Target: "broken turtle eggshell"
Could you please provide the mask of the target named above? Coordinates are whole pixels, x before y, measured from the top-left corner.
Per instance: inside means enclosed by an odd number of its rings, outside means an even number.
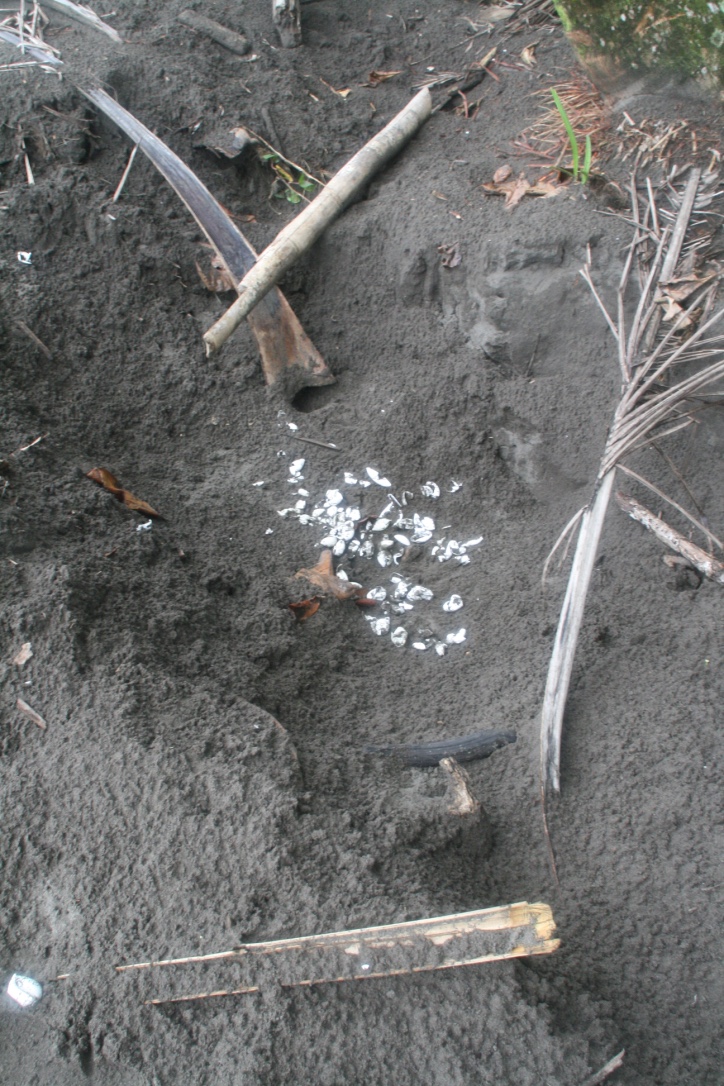
[[[463,600],[459,595],[454,594],[441,605],[444,612],[455,612],[463,607]]]
[[[379,602],[383,602],[387,597],[387,592],[385,588],[381,586],[378,586],[370,589],[366,594],[367,598]]]
[[[393,630],[390,636],[391,642],[398,647],[402,647],[406,644],[408,636],[407,632],[403,627],[399,626]]]
[[[446,635],[445,642],[448,644],[460,644],[466,641],[466,628],[461,628],[456,631],[451,632]]]
[[[390,617],[386,615],[379,618],[369,618],[368,620],[372,629],[375,634],[380,635],[388,632],[390,627]]]
[[[6,990],[9,997],[20,1006],[24,1008],[28,1008],[34,1005],[42,997],[43,991],[41,984],[33,978],[18,974],[12,974]]]
[[[440,487],[435,482],[429,481],[421,486],[421,494],[425,497],[436,499],[440,496]]]
[[[369,467],[365,469],[370,480],[380,486],[386,488],[392,485],[390,481],[379,473],[376,469]]]
[[[411,602],[423,601],[430,601],[433,597],[433,591],[421,585],[415,585],[407,592],[407,600]]]

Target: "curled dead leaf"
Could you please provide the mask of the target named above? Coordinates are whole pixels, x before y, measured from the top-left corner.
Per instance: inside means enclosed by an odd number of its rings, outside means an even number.
[[[195,265],[199,277],[206,288],[211,292],[218,293],[235,290],[236,285],[225,263],[217,252],[211,259],[211,266],[207,275],[196,260]]]
[[[298,621],[305,621],[317,612],[320,606],[321,601],[319,597],[315,596],[308,599],[291,603],[288,606]]]
[[[375,87],[398,75],[402,74],[402,70],[388,71],[374,70],[369,73],[368,82],[361,85],[368,87]]]
[[[520,55],[520,59],[526,66],[531,67],[537,64],[537,61],[534,55],[537,43],[524,47]]]
[[[496,170],[493,176],[493,184],[500,184],[512,176],[512,168],[509,164],[505,164]]]
[[[513,209],[526,195],[548,198],[556,195],[562,190],[562,186],[558,185],[544,177],[532,184],[527,180],[523,172],[515,179],[511,178],[502,182],[485,183],[482,187],[484,191],[491,193],[505,196],[505,207]]]
[[[110,472],[103,468],[94,468],[85,475],[108,491],[119,501],[132,510],[151,517],[161,518],[160,514],[144,501],[135,497],[132,493],[124,489],[116,478]]]
[[[302,577],[321,590],[324,595],[332,595],[341,600],[351,599],[365,596],[365,591],[360,584],[346,580],[337,576],[334,572],[332,551],[327,549],[322,551],[318,563],[310,569],[300,569],[294,576],[298,578]]]

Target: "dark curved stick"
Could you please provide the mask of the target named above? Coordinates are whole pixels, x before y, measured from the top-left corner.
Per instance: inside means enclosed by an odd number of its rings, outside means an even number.
[[[366,752],[396,756],[407,766],[426,767],[434,767],[444,758],[453,757],[459,764],[488,757],[497,749],[517,741],[516,732],[488,730],[457,738],[445,739],[427,743],[391,745],[381,744],[369,744],[364,748]]]

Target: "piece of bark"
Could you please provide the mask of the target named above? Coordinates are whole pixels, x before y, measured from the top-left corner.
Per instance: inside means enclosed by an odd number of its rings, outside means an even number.
[[[237,286],[239,298],[203,336],[208,355],[220,348],[247,315],[290,267],[301,257],[369,180],[402,146],[408,142],[430,115],[432,104],[429,90],[425,87],[390,122],[344,165],[307,207],[280,232]]]
[[[283,48],[293,48],[302,45],[301,16],[301,9],[300,0],[272,0],[272,16]]]
[[[117,966],[115,971],[130,978],[136,973],[145,1003],[158,1004],[256,992],[273,985],[291,987],[447,969],[498,960],[551,953],[559,947],[552,911],[546,903],[523,903],[402,923],[257,943],[247,943],[226,952]],[[194,983],[205,988],[191,995],[183,993]],[[152,977],[155,982],[156,995],[143,990]]]
[[[112,120],[150,159],[185,204],[222,260],[233,282],[238,283],[255,264],[258,255],[221,206],[186,164],[144,125],[102,90],[95,88],[80,88],[86,97]],[[303,387],[332,384],[335,379],[302,327],[282,293],[277,288],[267,293],[248,315],[248,322],[259,346],[266,383],[271,386],[278,385],[290,400]]]
[[[179,14],[178,19],[182,24],[204,35],[236,55],[242,56],[249,52],[250,44],[244,36],[235,32],[207,17],[190,10],[184,10]]]
[[[451,756],[440,761],[440,767],[445,772],[449,791],[452,802],[448,809],[450,814],[462,817],[475,815],[480,812],[481,806],[471,793],[469,777],[463,768]]]

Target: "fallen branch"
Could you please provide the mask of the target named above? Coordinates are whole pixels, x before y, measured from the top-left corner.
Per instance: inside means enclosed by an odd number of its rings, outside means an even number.
[[[232,281],[238,283],[254,265],[257,254],[220,205],[187,165],[156,136],[131,114],[100,89],[81,89],[83,94],[121,129],[144,152],[186,205],[213,247],[218,253]],[[259,347],[266,383],[271,386],[280,383],[290,399],[302,387],[326,385],[335,381],[321,356],[305,333],[287,301],[278,289],[270,291],[245,313]]]
[[[662,542],[684,558],[686,562],[706,577],[724,585],[724,563],[694,544],[630,496],[617,492],[616,497],[617,503],[622,510],[649,530]]]
[[[468,775],[453,757],[442,759],[439,763],[445,774],[450,795],[451,804],[447,812],[453,815],[464,817],[479,814],[482,805],[474,798],[470,789],[470,781]]]
[[[286,226],[260,256],[252,269],[246,274],[237,287],[239,297],[230,309],[203,335],[208,355],[219,349],[243,320],[282,276],[316,240],[367,182],[414,134],[430,115],[432,105],[429,91],[423,88],[397,116],[345,164],[308,206]]]
[[[559,620],[548,672],[541,717],[540,759],[542,791],[560,790],[560,752],[563,718],[575,653],[597,550],[618,464],[625,456],[690,423],[688,417],[682,417],[682,405],[690,396],[724,377],[722,336],[703,339],[724,315],[722,308],[691,332],[695,318],[710,304],[716,286],[705,285],[654,346],[651,330],[659,329],[661,286],[672,279],[681,254],[702,173],[694,169],[683,193],[673,230],[662,232],[642,287],[640,299],[627,332],[624,299],[633,260],[651,233],[640,221],[635,176],[632,180],[631,193],[636,231],[619,284],[616,322],[608,313],[594,287],[587,268],[581,273],[591,288],[616,340],[621,377],[621,396],[605,446],[592,499],[581,516],[576,549]],[[708,363],[686,377],[667,384],[677,364],[705,359]],[[659,221],[649,185],[650,215],[654,225]],[[674,337],[685,327],[688,336],[680,342]]]
[[[522,902],[506,906],[396,924],[257,943],[248,943],[221,953],[116,966],[117,973],[153,971],[158,981],[172,985],[176,977],[207,976],[208,970],[219,966],[234,978],[235,987],[210,989],[191,995],[164,994],[144,1001],[152,1005],[256,992],[270,984],[293,987],[366,978],[403,975],[483,963],[491,961],[552,953],[559,947],[552,911],[547,904]],[[257,974],[242,985],[238,985],[240,962]]]
[[[235,32],[207,17],[190,10],[184,10],[178,16],[178,21],[184,25],[202,34],[236,55],[243,56],[250,51],[250,44],[244,36]]]

